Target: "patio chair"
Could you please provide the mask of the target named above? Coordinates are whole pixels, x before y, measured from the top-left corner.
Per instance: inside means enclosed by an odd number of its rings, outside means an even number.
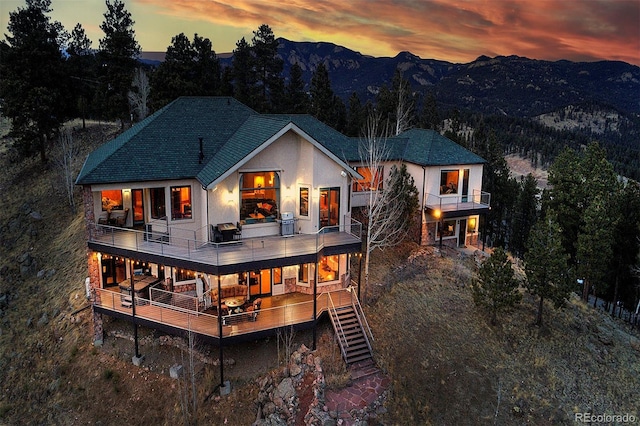
[[[124,211],[123,215],[121,215],[115,218],[115,225],[121,227],[125,226],[129,211],[129,208],[126,208]]]
[[[262,300],[263,299],[259,298],[254,300],[253,305],[246,309],[249,315],[248,317],[249,321],[256,321],[260,308]]]

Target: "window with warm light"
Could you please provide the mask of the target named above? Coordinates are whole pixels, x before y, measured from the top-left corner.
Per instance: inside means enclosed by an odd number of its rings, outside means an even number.
[[[438,225],[438,233],[437,237],[440,238],[441,235],[444,238],[450,237],[454,237],[455,235],[456,224],[456,220],[446,220],[439,224]]]
[[[319,263],[318,274],[318,282],[320,283],[332,281],[339,279],[339,264],[340,264],[338,255],[334,255],[330,256],[326,256],[321,259]]]
[[[242,173],[240,180],[240,219],[246,224],[266,222],[275,222],[278,216],[278,205],[280,186],[279,175],[274,171],[266,171],[264,172],[252,172]]]
[[[192,211],[191,186],[181,186],[179,187],[171,187],[171,216],[173,220],[192,219]]]
[[[310,265],[308,264],[301,264],[299,265],[298,274],[298,282],[301,283],[308,283],[309,281],[309,273]]]
[[[451,194],[458,194],[459,170],[442,170],[441,173],[440,191],[440,195]]]
[[[299,215],[302,216],[308,217],[309,215],[309,193],[310,191],[308,187],[302,187],[300,188],[299,199]]]
[[[120,210],[124,209],[123,208],[123,197],[122,190],[106,190],[101,192],[102,208],[103,211]]]
[[[176,268],[175,271],[175,281],[178,282],[184,281],[195,280],[196,272],[192,270],[180,269]]]
[[[158,188],[152,188],[149,190],[151,206],[151,212],[150,214],[153,219],[164,219],[166,216],[165,190],[163,186]]]
[[[370,167],[360,166],[355,168],[358,173],[363,176],[363,179],[354,180],[352,187],[353,192],[361,192],[373,190],[383,190],[383,168],[384,167],[380,166],[375,173]]]

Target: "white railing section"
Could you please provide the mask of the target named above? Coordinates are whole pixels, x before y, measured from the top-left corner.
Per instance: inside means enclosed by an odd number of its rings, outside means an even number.
[[[373,333],[369,325],[361,305],[357,296],[355,293],[355,289],[352,285],[347,289],[351,295],[352,305],[362,328],[365,332],[363,334],[369,348],[371,349],[371,344],[370,340],[374,341]]]
[[[425,205],[431,208],[437,208],[447,210],[454,209],[463,209],[486,208],[490,206],[491,194],[487,192],[478,190],[473,190],[471,195],[447,195],[427,194]]]
[[[187,308],[170,303],[166,303],[155,297],[165,290],[156,289],[156,294],[149,299],[137,296],[133,297],[122,293],[104,289],[94,289],[95,305],[132,316],[134,307],[121,305],[124,298],[130,298],[135,305],[135,316],[152,322],[156,322],[214,337],[219,337],[218,315]],[[279,328],[306,322],[313,321],[314,316],[313,307],[313,300],[280,306],[260,309],[255,321],[248,321],[248,315],[252,315],[255,311],[236,313],[222,316],[227,324],[223,329],[223,336],[240,335],[265,330]],[[350,293],[345,289],[322,293],[316,298],[317,315],[329,309],[331,299],[334,305],[342,306],[350,304]],[[179,293],[171,293],[172,296],[178,295],[188,297]]]
[[[153,305],[159,305],[170,306],[179,311],[190,312],[200,312],[198,298],[187,294],[171,292],[155,287],[150,287],[150,303]]]
[[[221,257],[232,252],[241,254],[235,256],[236,262],[241,255],[241,262],[261,260],[278,257],[288,257],[317,252],[330,242],[335,240],[335,232],[350,235],[360,241],[362,237],[362,223],[350,218],[347,225],[330,226],[323,228],[313,234],[298,234],[292,238],[283,238],[276,236],[261,237],[217,243],[210,242],[208,238],[203,240],[197,237],[203,230],[187,230],[174,227],[164,227],[164,221],[148,224],[146,230],[137,230],[105,225],[96,225],[96,229],[90,232],[90,241],[110,246],[172,257],[206,262],[219,265],[231,263]]]

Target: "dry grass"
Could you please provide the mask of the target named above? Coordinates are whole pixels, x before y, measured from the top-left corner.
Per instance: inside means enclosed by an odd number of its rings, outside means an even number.
[[[529,297],[513,312],[502,317],[500,325],[491,328],[486,317],[475,308],[467,282],[475,269],[473,257],[443,257],[427,254],[387,274],[386,290],[367,311],[376,339],[375,350],[378,362],[393,378],[391,397],[387,402],[389,424],[572,424],[575,412],[639,414],[635,391],[640,387],[640,365],[637,361],[638,354],[630,345],[631,334],[628,328],[585,306],[576,298],[561,312],[546,306],[544,327],[534,327],[536,302]]]

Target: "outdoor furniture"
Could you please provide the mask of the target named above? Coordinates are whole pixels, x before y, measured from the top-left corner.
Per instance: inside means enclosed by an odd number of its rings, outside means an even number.
[[[221,286],[221,299],[224,300],[228,298],[237,297],[241,297],[244,301],[248,293],[248,286],[239,284],[235,284],[233,285],[229,285]],[[213,304],[217,304],[218,300],[218,288],[214,287],[211,291],[211,299]]]
[[[126,225],[126,221],[129,213],[129,208],[124,209],[124,213],[114,217],[113,219],[116,226],[122,227]]]
[[[260,308],[262,302],[262,298],[258,298],[254,300],[253,304],[246,309],[248,315],[247,319],[250,321],[256,321]]]
[[[211,225],[211,231],[210,240],[215,243],[219,243],[223,242],[223,235],[220,231],[217,226]]]
[[[231,223],[221,223],[217,225],[217,228],[222,235],[222,241],[224,242],[233,241],[235,238],[235,234],[238,230],[238,229],[235,224]]]

